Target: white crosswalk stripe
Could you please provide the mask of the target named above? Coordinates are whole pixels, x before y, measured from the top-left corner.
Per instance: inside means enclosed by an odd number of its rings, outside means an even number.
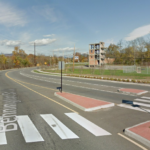
[[[4,132],[0,132],[0,145],[4,145],[7,144],[6,133]],[[4,125],[5,124],[0,122],[0,130],[2,125],[3,127]],[[1,118],[0,116],[0,120],[1,122]]]
[[[23,115],[21,116],[17,116],[17,121],[21,132],[26,143],[39,142],[43,142],[44,140],[43,138],[31,120],[28,115]],[[42,114],[40,115],[44,120],[55,132],[61,139],[78,139],[79,137],[65,125],[58,119],[53,115],[51,114]],[[102,136],[111,135],[111,133],[110,133],[96,125],[90,121],[83,117],[75,113],[65,113],[71,120],[69,121],[73,120],[81,126],[96,136]],[[0,132],[0,145],[6,145],[7,143],[7,141],[6,136],[7,132]],[[4,125],[3,123],[0,123],[0,130],[2,125],[3,127]],[[10,130],[9,132],[11,132]]]
[[[71,139],[80,138],[68,128],[54,116],[51,114],[44,114],[46,115],[41,115],[41,116],[49,125],[59,136],[61,139]]]
[[[66,115],[77,123],[90,132],[96,136],[97,136],[112,135],[110,133],[96,125],[85,118],[76,113],[65,113]]]
[[[139,99],[135,99],[135,101],[138,101],[150,103],[150,100]]]
[[[140,97],[142,98],[138,98],[134,99],[133,103],[134,105],[138,105],[141,107],[133,107],[132,105],[124,104],[118,104],[118,106],[131,109],[140,111],[145,112],[150,112],[150,109],[146,109],[149,108],[150,108],[150,103],[149,105],[150,101],[150,97]]]
[[[27,143],[33,142],[37,142],[44,141],[44,140],[34,125],[28,116],[24,115],[25,116],[17,116],[18,120],[17,121],[18,123],[24,138]]]
[[[146,99],[150,99],[150,97],[140,97],[144,99],[145,98]]]

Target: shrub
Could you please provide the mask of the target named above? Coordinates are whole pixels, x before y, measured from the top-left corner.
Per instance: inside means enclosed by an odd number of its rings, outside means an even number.
[[[133,78],[132,81],[134,84],[136,82]]]
[[[121,81],[121,79],[118,79],[118,81]]]
[[[128,78],[126,81],[129,82],[130,82]]]

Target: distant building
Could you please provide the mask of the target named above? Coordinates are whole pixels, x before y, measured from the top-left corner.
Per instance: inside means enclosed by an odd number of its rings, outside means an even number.
[[[105,64],[105,51],[106,47],[103,45],[106,43],[102,42],[98,42],[100,43],[89,44],[89,66],[100,66]]]

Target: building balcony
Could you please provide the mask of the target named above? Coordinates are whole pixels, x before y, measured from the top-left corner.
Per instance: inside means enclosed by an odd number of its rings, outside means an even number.
[[[101,54],[105,54],[106,52],[103,50],[101,50]]]

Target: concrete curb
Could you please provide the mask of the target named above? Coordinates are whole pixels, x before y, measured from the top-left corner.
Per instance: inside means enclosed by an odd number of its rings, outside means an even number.
[[[120,93],[129,94],[135,95],[136,96],[144,94],[150,92],[148,91],[141,92],[139,93],[135,93],[131,92],[121,91],[121,89],[116,90]]]
[[[79,105],[61,96],[56,93],[58,92],[55,92],[54,95],[59,98],[67,102],[80,109],[84,111],[90,111],[88,112],[98,110],[103,108],[107,108],[115,106],[115,104],[114,103],[108,104],[101,106],[94,107],[90,108],[86,108]],[[83,97],[84,97],[84,96],[83,95]]]
[[[125,129],[125,134],[129,136],[142,143],[148,147],[150,148],[150,141],[135,133],[129,130],[129,129],[140,125],[146,123],[150,121],[145,121],[147,122],[141,123],[139,124]]]

